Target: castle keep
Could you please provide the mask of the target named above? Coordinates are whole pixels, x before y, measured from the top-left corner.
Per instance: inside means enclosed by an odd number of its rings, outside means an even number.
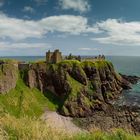
[[[62,53],[58,50],[53,51],[55,52],[50,52],[50,49],[47,53],[46,51],[46,62],[49,63],[57,63],[62,61]]]

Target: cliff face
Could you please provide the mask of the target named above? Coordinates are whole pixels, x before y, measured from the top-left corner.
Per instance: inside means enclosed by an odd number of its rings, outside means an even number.
[[[12,89],[16,87],[16,83],[18,78],[18,66],[16,64],[6,63],[2,63],[4,64],[0,64],[0,93],[4,93],[8,92]]]
[[[60,63],[56,64],[36,63],[31,65],[25,69],[20,71],[27,85],[31,88],[38,88],[43,93],[47,93],[48,90],[53,94],[58,96],[60,100],[61,104],[59,107],[59,112],[64,115],[77,117],[82,116],[82,117],[91,115],[96,110],[106,110],[109,103],[112,99],[117,98],[123,89],[129,89],[131,84],[125,80],[118,74],[115,71],[112,64],[109,62],[104,60],[92,62],[85,61],[85,62],[72,61],[64,61]],[[0,93],[5,93],[9,91],[14,88],[15,88],[18,77],[18,69],[17,65],[9,63],[4,63],[0,65]]]
[[[81,62],[80,61],[68,61],[64,61],[60,63],[54,64],[39,63],[19,65],[19,66],[13,63],[0,63],[0,93],[5,93],[16,87],[16,83],[18,79],[19,73],[27,85],[31,88],[37,88],[46,95],[50,91],[53,97],[57,96],[56,98],[56,102],[53,101],[53,104],[57,104],[58,110],[62,115],[75,117],[82,126],[83,127],[88,129],[97,128],[107,131],[114,128],[122,128],[130,130],[136,133],[140,133],[140,126],[137,124],[140,124],[139,109],[130,109],[125,106],[121,109],[110,105],[110,103],[113,99],[117,98],[123,89],[128,89],[131,87],[131,83],[135,83],[139,78],[130,76],[120,75],[116,73],[113,66],[110,62],[103,60],[93,62],[89,61]],[[17,88],[17,92],[21,92],[19,88]],[[47,96],[50,100],[52,103],[52,99]]]
[[[82,116],[82,117],[90,115],[96,110],[106,110],[107,107],[110,100],[117,98],[123,89],[129,89],[131,84],[120,76],[120,75],[116,73],[114,69],[112,64],[108,61],[102,60],[103,61],[89,62],[68,61],[64,61],[60,63],[56,64],[50,64],[40,63],[32,64],[27,72],[25,76],[25,80],[27,84],[30,88],[36,88],[40,89],[44,93],[49,90],[53,94],[57,95],[60,99],[61,105],[59,108],[59,112],[64,115],[72,116],[76,117]]]

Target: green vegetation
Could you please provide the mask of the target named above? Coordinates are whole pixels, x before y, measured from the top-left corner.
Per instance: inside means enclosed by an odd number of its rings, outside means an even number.
[[[0,117],[0,140],[139,140],[140,138],[140,136],[137,136],[127,133],[120,129],[116,130],[113,130],[108,133],[97,130],[92,130],[88,133],[73,134],[73,135],[67,133],[60,130],[53,129],[47,125],[47,123],[39,119],[34,118],[24,117],[16,118],[16,117],[6,114]]]
[[[97,68],[101,68],[108,67],[108,65],[112,64],[110,62],[105,60],[103,60],[99,61],[101,60],[97,61],[96,60],[95,65]]]
[[[98,60],[94,61],[95,60],[91,61],[85,61],[81,62],[82,66],[85,67],[93,67],[100,68],[108,66],[113,67],[113,65],[110,61],[104,60]]]
[[[77,97],[77,95],[81,90],[83,86],[82,84],[73,78],[69,75],[68,74],[67,79],[69,83],[72,88],[70,95],[69,93],[70,96],[68,97],[74,97],[72,96]]]
[[[62,64],[72,65],[75,64],[80,64],[81,62],[77,60],[65,60],[57,64],[63,65]]]
[[[50,65],[55,69],[53,70],[58,70],[58,68],[63,67],[67,69],[73,68],[76,69],[76,68],[79,69],[83,76],[83,74],[86,74],[84,73],[83,72],[83,68],[87,67],[90,68],[94,67],[98,69],[107,68],[113,68],[114,70],[113,65],[110,61],[104,60],[89,61],[85,61],[81,62],[77,60],[63,60],[62,62],[55,64]]]
[[[84,133],[86,134],[81,133],[83,134],[79,134],[73,137],[72,140],[139,140],[140,138],[139,136],[135,136],[124,131],[120,129],[116,129],[118,130],[111,131],[110,133],[104,132],[97,130],[93,132],[92,132],[89,134]]]
[[[11,90],[8,94],[2,95],[4,94],[0,94],[0,108],[1,112],[5,112],[11,114],[9,115],[13,115],[17,117],[22,116],[28,116],[32,117],[36,116],[36,117],[41,115],[47,106],[50,110],[56,110],[57,106],[58,105],[54,105],[48,98],[44,97],[44,96],[39,90],[35,89],[29,89],[20,78],[17,83],[17,84],[16,88]]]
[[[57,65],[57,69],[58,68],[62,67],[66,69],[66,70],[75,68],[76,67],[80,67],[81,65],[80,64],[82,63],[77,60],[65,60],[59,63],[55,64],[54,64],[56,68]]]
[[[26,116],[18,118],[15,117],[8,114],[4,114],[4,115],[0,117],[0,140],[58,140],[64,137],[64,135],[63,133],[53,129],[48,126],[46,122],[41,120],[42,119],[37,119],[36,117],[32,118]]]
[[[89,81],[87,87],[86,88],[88,95],[93,95],[95,91],[96,90],[91,81]]]
[[[53,129],[49,126],[48,126],[46,122],[40,119],[40,117],[46,109],[55,111],[61,107],[63,102],[56,96],[49,91],[43,94],[37,89],[31,89],[24,84],[23,79],[27,73],[26,69],[20,73],[21,77],[17,82],[16,88],[11,90],[8,94],[0,94],[0,140],[139,140],[140,137],[127,133],[122,130],[116,130],[108,132],[102,132],[98,130],[92,130],[88,133],[75,134],[71,135],[61,131],[62,130],[57,130]],[[46,68],[46,64],[43,62],[39,62],[32,65],[35,67],[42,67],[46,69],[51,68],[56,71],[63,70],[62,73],[65,74],[63,69],[58,69],[65,66],[67,68],[76,68],[84,75],[82,72],[84,67],[95,67],[99,68],[106,67],[113,67],[111,63],[107,61],[90,61],[80,62],[76,60],[66,60],[54,65],[48,64]],[[83,84],[70,75],[71,74],[66,73],[67,81],[72,88],[68,96],[69,99],[76,100],[79,95],[83,87],[88,91],[89,96],[93,94],[95,89],[91,81],[86,85]],[[91,102],[84,94],[82,99],[84,106],[91,106],[99,100]],[[9,69],[6,64],[3,70],[3,68],[0,68],[2,75],[4,69]],[[66,107],[64,106],[64,112],[69,113]],[[112,94],[108,93],[108,97],[111,98]],[[11,63],[11,60],[5,60],[6,62]],[[75,123],[79,123],[78,121]],[[98,85],[98,80],[97,83]]]
[[[95,67],[95,62],[93,61],[83,61],[82,63],[81,61],[81,65],[84,69],[84,67]]]
[[[19,62],[17,60],[5,58],[0,58],[0,62],[1,62],[9,64],[17,64]]]

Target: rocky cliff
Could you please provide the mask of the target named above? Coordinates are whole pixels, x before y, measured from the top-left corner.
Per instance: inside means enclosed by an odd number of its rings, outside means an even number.
[[[117,98],[123,89],[129,89],[131,85],[130,83],[123,78],[117,73],[116,73],[112,64],[112,63],[104,60],[92,62],[88,61],[83,62],[73,61],[68,60],[57,64],[52,64],[38,63],[30,65],[30,67],[26,72],[26,74],[24,78],[26,82],[27,85],[31,88],[37,88],[41,90],[44,94],[47,90],[53,92],[51,93],[58,96],[60,100],[61,104],[59,108],[59,112],[64,115],[69,116],[78,117],[82,117],[92,115],[92,113],[96,110],[106,110],[107,107],[110,101],[111,100]]]
[[[89,61],[80,62],[78,61],[67,60],[56,64],[47,64],[43,62],[31,64],[27,64],[17,66],[17,64],[11,63],[0,63],[0,93],[5,93],[16,87],[16,84],[19,74],[29,88],[37,88],[45,95],[49,93],[56,97],[59,103],[57,111],[63,115],[67,116],[71,116],[77,118],[84,128],[91,129],[95,127],[104,130],[108,131],[113,128],[122,128],[127,129],[136,133],[140,133],[140,125],[139,127],[140,120],[139,111],[134,109],[128,109],[127,107],[119,108],[115,108],[111,105],[111,101],[117,98],[121,94],[122,90],[131,88],[131,84],[135,83],[140,78],[130,76],[122,75],[118,74],[115,70],[111,62],[104,60],[97,60],[93,62]]]
[[[55,64],[37,63],[32,64],[27,67],[20,67],[19,71],[21,72],[22,77],[26,83],[30,88],[37,88],[44,93],[48,91],[55,95],[59,97],[61,104],[59,107],[59,112],[64,115],[77,117],[84,116],[88,116],[92,114],[96,110],[105,110],[111,99],[117,98],[123,89],[129,89],[131,85],[130,83],[117,73],[115,71],[113,66],[110,62],[103,60],[93,62],[89,61],[82,62],[69,60],[68,61],[64,61],[60,63]],[[13,88],[15,88],[18,77],[18,69],[17,64],[11,63],[1,63],[0,68],[0,93],[5,93],[9,91]]]
[[[1,62],[0,65],[0,93],[4,93],[8,92],[12,89],[16,87],[16,83],[18,78],[18,68],[17,64],[5,62]]]

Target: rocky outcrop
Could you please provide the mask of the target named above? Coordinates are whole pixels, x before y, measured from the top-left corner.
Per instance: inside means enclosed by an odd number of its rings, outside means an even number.
[[[140,79],[140,77],[136,76],[129,76],[121,74],[120,74],[123,78],[133,84],[136,84]]]
[[[110,100],[117,98],[123,89],[128,89],[131,87],[131,83],[126,80],[116,73],[113,67],[112,63],[111,63],[107,61],[103,60],[92,62],[89,61],[81,62],[71,60],[67,61],[64,61],[60,63],[56,64],[50,64],[40,63],[32,64],[29,69],[26,76],[26,81],[27,85],[31,88],[37,88],[41,90],[44,94],[48,90],[59,97],[62,104],[59,108],[59,112],[64,115],[68,116],[81,117],[92,115],[92,113],[96,110],[106,110],[107,106],[108,105]]]
[[[16,83],[18,78],[18,68],[17,64],[11,63],[6,63],[4,62],[0,64],[0,93],[4,93],[8,92],[12,89],[16,87]]]
[[[140,113],[138,110],[133,110],[125,106],[117,108],[111,107],[109,105],[108,110],[104,111],[95,111],[92,115],[85,118],[75,118],[74,121],[77,124],[81,127],[88,130],[95,130],[99,129],[103,131],[107,131],[109,132],[114,129],[119,128],[124,129],[124,130],[135,134],[139,134],[140,132],[140,117],[139,113]]]

